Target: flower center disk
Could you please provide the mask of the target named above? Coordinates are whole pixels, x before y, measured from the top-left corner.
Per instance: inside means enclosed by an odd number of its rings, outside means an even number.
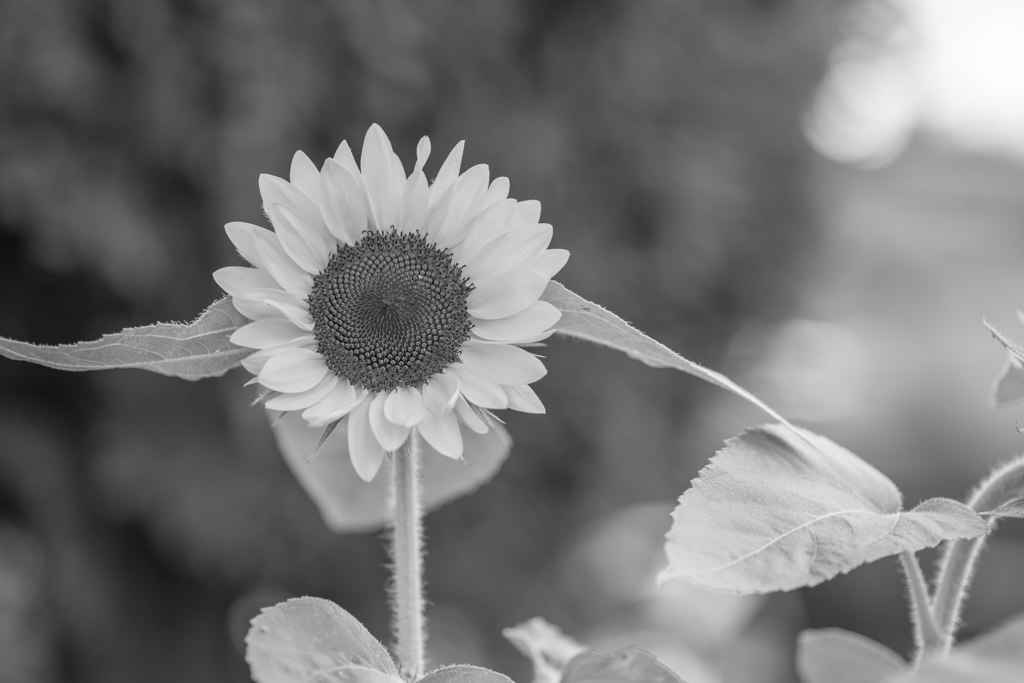
[[[386,232],[369,231],[354,245],[341,245],[329,259],[327,266],[314,279],[308,303],[319,351],[330,370],[357,386],[378,392],[404,387],[418,387],[460,358],[461,345],[469,339],[472,326],[467,309],[467,298],[472,286],[448,251],[440,249],[418,233],[399,233],[393,229]]]

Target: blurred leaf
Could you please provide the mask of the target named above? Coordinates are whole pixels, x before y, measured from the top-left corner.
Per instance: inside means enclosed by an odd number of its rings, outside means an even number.
[[[618,316],[596,304],[583,299],[557,282],[551,281],[540,298],[553,305],[563,313],[555,328],[558,334],[581,339],[617,350],[651,367],[676,369],[694,376],[734,393],[752,403],[775,419],[788,426],[789,422],[761,400],[723,375],[686,359],[650,337],[637,330]]]
[[[364,482],[356,473],[349,458],[346,419],[326,440],[316,458],[309,460],[324,428],[310,428],[299,414],[291,413],[283,417],[273,429],[279,449],[298,480],[317,506],[327,526],[335,532],[344,533],[376,530],[383,527],[390,521],[389,492],[393,471],[388,460],[372,482]],[[492,418],[488,418],[490,430],[484,434],[478,434],[460,425],[464,446],[464,461],[455,461],[436,452],[422,439],[420,443],[422,450],[420,477],[423,485],[423,504],[426,512],[473,491],[496,475],[511,447],[511,439],[504,427]]]
[[[1024,615],[1019,615],[997,629],[953,648],[948,657],[938,654],[925,658],[917,670],[903,677],[892,679],[892,683],[1020,683],[1024,678]]]
[[[989,528],[977,513],[951,499],[930,499],[908,512],[901,511],[901,494],[889,479],[852,453],[825,438],[803,429],[796,434],[776,424],[747,431],[729,441],[700,473],[690,489],[681,496],[666,543],[669,565],[660,580],[686,578],[706,588],[730,592],[770,592],[814,585],[875,559],[907,550],[916,551],[948,539],[983,536]]]
[[[990,402],[993,407],[1003,407],[1017,402],[1024,398],[1024,351],[987,322],[982,321],[996,339],[1004,346],[1008,353],[1007,361],[995,379],[991,391]],[[1021,316],[1020,311],[1017,316]]]
[[[558,683],[561,677],[561,673],[571,659],[586,649],[573,639],[567,636],[556,626],[539,617],[536,617],[513,627],[503,629],[502,633],[518,650],[531,659],[534,666],[534,683]]]
[[[635,647],[627,647],[610,654],[606,654],[591,650],[579,654],[570,661],[565,670],[561,683],[685,683],[681,678],[661,663],[652,654]]]
[[[392,660],[384,648],[355,618],[333,602],[315,597],[300,597],[263,609],[260,615],[254,618],[246,639],[246,660],[249,664],[252,676],[257,683],[317,683],[321,681],[333,681],[343,683],[403,683]]]
[[[992,510],[980,512],[983,515],[990,515],[999,517],[1016,518],[1024,519],[1024,498],[1013,500]]]
[[[513,683],[511,679],[499,673],[484,668],[467,665],[457,665],[437,669],[420,678],[417,683]]]
[[[249,320],[236,311],[227,297],[214,302],[191,324],[161,323],[143,327],[127,328],[120,333],[105,335],[99,340],[54,346],[44,346],[0,338],[0,356],[34,363],[61,370],[76,371],[128,368],[138,368],[188,380],[219,376],[236,366],[253,351],[231,344],[230,335]]]
[[[815,630],[804,630],[799,637],[797,647],[797,669],[802,683],[878,683],[890,676],[902,674],[910,670],[909,665],[897,654],[885,646],[859,634],[836,628]]]

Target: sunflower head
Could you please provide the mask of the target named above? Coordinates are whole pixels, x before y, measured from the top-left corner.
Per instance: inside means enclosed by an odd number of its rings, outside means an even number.
[[[480,164],[460,174],[462,143],[450,153],[432,184],[421,171],[431,150],[426,137],[418,145],[416,163],[408,176],[382,130],[374,124],[366,134],[359,165],[345,142],[320,170],[301,152],[294,155],[289,182],[266,174],[260,178],[261,195],[274,231],[241,222],[226,225],[228,236],[251,267],[225,267],[213,274],[241,313],[252,320],[233,334],[232,341],[255,351],[242,363],[270,393],[264,403],[270,410],[299,411],[311,427],[332,428],[345,420],[350,454],[357,473],[368,481],[376,475],[385,454],[401,447],[414,429],[437,451],[451,458],[462,458],[461,426],[481,433],[488,431],[491,410],[508,408],[543,413],[543,406],[529,385],[547,372],[539,359],[521,346],[549,337],[561,313],[539,298],[549,280],[567,262],[567,251],[548,249],[552,226],[539,223],[539,203],[509,199],[507,178],[490,181],[487,167]]]

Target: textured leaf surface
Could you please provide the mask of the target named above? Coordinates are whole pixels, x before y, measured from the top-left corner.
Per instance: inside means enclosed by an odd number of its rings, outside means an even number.
[[[291,470],[317,506],[327,526],[337,533],[368,531],[383,528],[390,520],[389,489],[394,474],[387,459],[373,482],[364,482],[355,472],[349,456],[346,420],[327,439],[316,458],[310,461],[309,457],[318,443],[324,429],[308,427],[299,414],[291,413],[280,420],[273,430],[279,448]],[[473,491],[492,478],[500,468],[511,448],[511,438],[501,424],[492,419],[490,430],[482,436],[461,426],[465,461],[455,461],[436,452],[423,439],[420,476],[423,483],[423,504],[427,511]]]
[[[1024,679],[1024,615],[1019,615],[999,628],[953,648],[952,652],[946,657],[937,656],[926,658],[915,672],[906,676],[892,679],[890,683],[1021,683]]]
[[[560,683],[684,683],[682,679],[661,663],[652,654],[635,647],[627,647],[610,654],[606,654],[591,650],[579,654],[568,663]]]
[[[36,345],[0,337],[0,356],[34,363],[61,370],[78,371],[129,368],[138,368],[189,380],[220,376],[239,364],[252,351],[232,344],[229,340],[231,333],[249,320],[236,311],[228,297],[215,302],[190,324],[160,323],[144,327],[128,328],[119,333],[106,335],[98,340],[55,346]]]
[[[839,629],[805,630],[800,634],[797,645],[797,669],[802,683],[879,683],[891,676],[897,676],[910,671],[909,665],[897,654],[885,646],[859,634]]]
[[[518,650],[531,659],[534,667],[534,683],[559,683],[561,674],[568,662],[586,649],[576,641],[566,635],[556,626],[539,617],[536,617],[513,627],[504,629],[502,633]]]
[[[457,665],[435,670],[420,679],[416,683],[513,683],[511,679],[499,673],[484,668],[466,665]]]
[[[995,379],[991,390],[990,401],[993,407],[1001,407],[1013,404],[1024,399],[1024,350],[1012,342],[986,321],[985,325],[996,339],[1001,343],[1008,353],[1007,361]],[[1022,313],[1018,312],[1019,318]]]
[[[999,517],[1014,518],[1024,519],[1024,499],[1016,499],[994,509],[989,511],[982,512],[983,515],[991,515]]]
[[[775,424],[752,429],[728,441],[679,500],[665,545],[670,564],[660,579],[686,578],[706,588],[730,592],[753,593],[795,589],[816,584],[884,556],[931,547],[946,539],[977,537],[987,533],[987,525],[979,515],[957,501],[931,498],[910,511],[901,511],[901,494],[889,479],[855,455],[827,439],[802,429],[797,433]]]
[[[265,609],[254,619],[246,638],[246,657],[253,679],[258,683],[325,683],[329,681],[341,683],[403,683],[387,650],[352,615],[330,601],[312,597],[293,598]]]
[[[575,294],[556,281],[551,281],[540,298],[550,303],[563,313],[555,328],[557,333],[584,340],[620,351],[630,357],[651,367],[676,369],[699,378],[742,397],[784,424],[789,424],[787,420],[758,398],[723,375],[684,358],[659,342],[637,330],[617,315]]]

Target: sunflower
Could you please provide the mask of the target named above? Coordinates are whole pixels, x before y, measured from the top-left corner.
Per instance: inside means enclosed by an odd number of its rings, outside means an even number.
[[[460,424],[480,434],[489,430],[491,410],[508,408],[533,413],[544,413],[543,405],[529,385],[547,374],[541,359],[522,347],[549,337],[561,312],[538,297],[567,260],[568,251],[549,248],[552,226],[539,222],[540,203],[510,199],[507,178],[490,179],[487,165],[477,165],[460,174],[463,142],[454,147],[431,184],[422,171],[431,150],[426,136],[418,143],[416,163],[408,177],[383,130],[375,124],[366,132],[359,166],[345,141],[319,171],[303,152],[294,154],[289,181],[263,174],[259,183],[265,211],[275,230],[237,221],[226,225],[227,236],[252,267],[227,267],[214,272],[215,281],[230,295],[237,310],[252,321],[234,332],[232,342],[255,351],[241,363],[265,390],[265,407],[282,412],[298,411],[311,427],[324,428],[325,436],[345,419],[350,457],[359,477],[373,480],[386,454],[401,448],[415,431],[436,451],[455,460],[463,456]]]

